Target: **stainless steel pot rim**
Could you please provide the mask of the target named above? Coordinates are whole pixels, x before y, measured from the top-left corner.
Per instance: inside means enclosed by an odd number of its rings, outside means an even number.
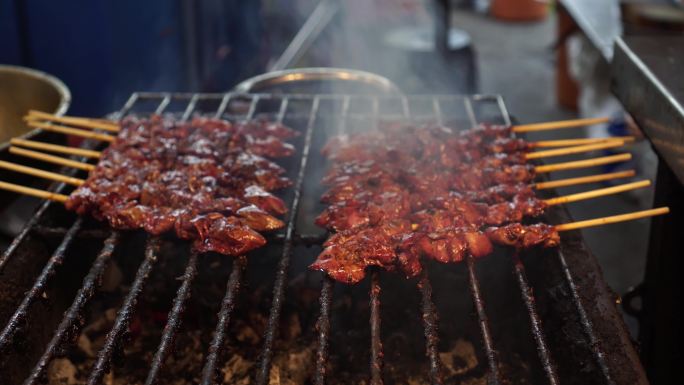
[[[345,81],[354,81],[376,86],[385,93],[392,93],[401,94],[399,88],[390,80],[380,75],[365,71],[341,68],[327,67],[308,67],[268,72],[248,79],[238,84],[233,91],[247,93],[252,92],[255,87],[271,86],[276,85],[304,81],[334,80]]]
[[[0,64],[0,72],[11,73],[15,73],[34,78],[41,81],[51,84],[57,91],[60,94],[61,98],[59,105],[52,113],[56,115],[63,115],[69,108],[71,101],[71,94],[69,89],[61,80],[54,76],[41,71],[25,67]]]

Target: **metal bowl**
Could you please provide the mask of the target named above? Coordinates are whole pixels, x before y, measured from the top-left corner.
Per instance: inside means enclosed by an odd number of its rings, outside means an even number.
[[[30,130],[21,119],[31,108],[60,115],[65,113],[71,103],[71,93],[64,83],[55,77],[40,71],[16,66],[0,65],[0,143],[27,132]]]

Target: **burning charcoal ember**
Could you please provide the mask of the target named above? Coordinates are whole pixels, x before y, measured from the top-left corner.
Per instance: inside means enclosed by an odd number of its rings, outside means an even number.
[[[469,372],[475,370],[479,364],[476,352],[472,343],[462,339],[458,339],[450,351],[439,353],[439,357],[445,372],[445,377],[464,376]]]
[[[330,188],[321,197],[328,206],[316,219],[316,224],[334,232],[310,268],[323,271],[336,280],[347,283],[358,283],[364,278],[366,267],[375,266],[389,271],[400,270],[408,277],[414,277],[422,270],[421,257],[444,263],[462,262],[469,255],[477,258],[492,254],[494,244],[523,248],[539,245],[550,247],[557,246],[557,232],[543,229],[541,225],[525,226],[518,222],[541,216],[548,205],[536,197],[530,183],[535,176],[534,167],[528,164],[524,154],[532,148],[526,141],[510,137],[510,128],[495,126],[482,126],[458,133],[446,127],[438,126],[419,127],[389,123],[376,131],[340,136],[329,141],[322,153],[334,162],[322,181]],[[501,226],[496,230],[488,226]]]
[[[76,374],[77,370],[73,363],[69,359],[63,358],[59,358],[52,361],[48,369],[49,385],[75,385],[79,384],[76,378]]]
[[[90,214],[99,220],[106,220],[113,227],[119,229],[142,229],[156,235],[175,230],[180,238],[194,240],[199,251],[213,251],[228,255],[241,255],[265,244],[265,240],[260,233],[281,229],[285,224],[273,215],[284,215],[287,211],[285,203],[270,192],[289,186],[291,182],[283,176],[285,170],[267,158],[287,157],[294,153],[294,147],[283,140],[296,136],[297,132],[282,125],[261,121],[233,124],[224,120],[197,118],[185,124],[159,116],[144,120],[130,118],[123,122],[118,138],[103,152],[96,169],[91,172],[86,182],[73,193],[66,202],[66,207],[80,214]]]
[[[250,372],[254,364],[254,363],[245,359],[238,354],[233,354],[228,360],[222,369],[223,375],[223,384],[234,384],[247,385],[251,383]]]
[[[314,348],[310,346],[304,347],[296,347],[287,352],[280,353],[275,356],[269,375],[269,384],[278,385],[294,385],[307,383],[307,380],[310,378],[314,368]]]

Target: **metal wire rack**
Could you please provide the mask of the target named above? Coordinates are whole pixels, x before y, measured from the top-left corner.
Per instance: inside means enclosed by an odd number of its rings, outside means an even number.
[[[307,185],[315,184],[317,167],[311,167],[311,153],[325,138],[340,132],[369,129],[383,120],[431,121],[465,129],[482,122],[511,125],[511,119],[501,96],[398,96],[382,97],[343,95],[316,95],[135,93],[112,118],[119,119],[131,114],[170,113],[186,120],[197,114],[237,120],[264,118],[282,122],[302,132],[297,161],[292,162],[294,185],[289,194],[289,214],[285,231],[273,237],[281,246],[266,329],[254,383],[261,385],[269,384],[269,377],[288,280],[288,272],[296,245],[317,245],[325,238],[309,226],[310,217],[302,213],[310,209],[305,197]],[[45,202],[23,231],[0,257],[0,274],[35,232],[62,236],[62,240],[21,302],[0,333],[0,356],[20,334],[29,308],[37,301],[56,269],[63,261],[67,249],[75,245],[83,224],[83,219],[76,219],[69,228],[56,228],[42,225],[44,215],[54,203]],[[629,365],[639,372],[639,366],[624,331],[597,331],[594,323],[597,313],[587,301],[588,289],[580,289],[562,248],[557,254],[570,295],[604,383],[617,383],[614,377],[616,368]],[[110,231],[106,234],[94,234],[104,238],[103,245],[71,304],[24,384],[36,384],[43,380],[48,364],[59,354],[60,348],[74,338],[82,311],[97,290],[98,283],[122,236],[120,231]],[[100,384],[111,365],[114,352],[128,328],[138,300],[158,261],[160,238],[150,236],[146,243],[144,257],[101,350],[89,375],[88,384]],[[234,260],[201,374],[201,384],[217,383],[231,323],[247,267],[247,256]],[[180,328],[191,286],[198,278],[198,260],[203,256],[192,253],[189,257],[158,346],[153,356],[145,384],[157,384]],[[531,326],[530,330],[546,380],[551,384],[560,384],[559,375],[523,263],[517,257],[510,259]],[[438,315],[433,299],[433,287],[426,270],[419,278],[416,285],[420,298],[420,310],[431,384],[444,384],[443,370],[439,355]],[[467,258],[468,285],[487,362],[488,383],[495,384],[504,383],[498,350],[494,340],[475,261]],[[317,342],[313,383],[326,384],[330,348],[331,320],[335,282],[324,276],[319,298],[320,307],[316,323]],[[377,270],[370,273],[369,307],[370,357],[368,375],[370,384],[383,384],[383,351],[380,311],[381,281]],[[619,350],[625,354],[606,356],[603,341],[607,332],[623,343]],[[618,316],[609,310],[599,315],[613,319]],[[57,191],[67,190],[66,185],[53,185]]]

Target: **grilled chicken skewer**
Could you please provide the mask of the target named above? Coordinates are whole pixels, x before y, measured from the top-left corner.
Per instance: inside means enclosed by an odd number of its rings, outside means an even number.
[[[9,153],[90,172],[88,178],[83,180],[7,162],[0,163],[0,167],[77,186],[77,190],[69,195],[49,193],[4,182],[0,188],[58,201],[80,214],[91,214],[97,219],[106,219],[112,227],[120,229],[144,229],[152,235],[174,230],[180,238],[195,240],[194,247],[199,251],[214,251],[229,255],[240,255],[265,243],[265,239],[260,233],[282,228],[284,224],[278,217],[287,211],[285,202],[269,192],[289,186],[290,181],[284,177],[285,170],[265,157],[278,158],[291,155],[295,148],[284,141],[298,133],[283,126],[257,121],[236,124],[214,119],[195,119],[188,123],[169,122],[157,116],[143,122],[133,119],[125,122],[117,137],[110,136],[112,143],[104,152],[95,154],[99,160],[97,165],[27,149],[23,146],[61,153],[69,152],[64,147],[16,139]],[[80,118],[63,118],[64,123],[80,123]],[[97,129],[103,128],[107,122],[97,121]],[[81,130],[93,135],[98,132]]]
[[[106,122],[100,121],[93,121],[96,123],[91,125],[88,119],[80,118],[68,118],[59,120],[59,123],[78,125],[78,128],[67,127],[59,125],[57,131],[65,133],[73,134],[77,133],[82,136],[105,141],[113,141],[112,136],[95,132],[83,130],[82,128],[86,128],[96,130],[104,130],[114,132],[118,132],[111,125],[107,127]],[[538,152],[533,157],[555,156],[618,146],[624,144],[624,141],[613,141],[607,140],[570,149],[553,150]],[[11,151],[18,154],[35,157],[49,161],[59,162],[64,165],[67,165],[54,157],[33,151],[15,148]],[[47,117],[34,112],[28,119],[31,124],[38,127],[42,127],[47,123],[39,123],[39,119],[44,119]],[[74,163],[67,164],[72,167],[76,167],[87,170],[92,170],[94,166],[89,164],[84,164],[78,165]],[[509,144],[503,140],[499,140],[495,145],[500,147]],[[41,148],[50,151],[58,151],[64,149],[54,148]],[[70,180],[71,184],[80,184],[78,181]],[[19,141],[14,143],[18,145],[22,145]],[[529,149],[534,147],[530,144],[528,144]],[[55,124],[47,124],[53,128]],[[99,155],[91,153],[92,157]],[[511,127],[508,131],[515,131]],[[49,177],[45,173],[42,177]],[[50,175],[53,180],[55,175]],[[28,143],[28,146],[36,144]],[[56,199],[62,199],[59,195]]]
[[[483,126],[452,138],[453,133],[440,127],[424,130],[409,128],[407,135],[390,127],[386,133],[376,132],[333,140],[324,148],[324,153],[337,163],[323,181],[332,186],[323,199],[332,205],[316,220],[318,224],[336,231],[325,244],[325,248],[311,267],[324,271],[337,280],[353,283],[363,279],[365,267],[372,265],[401,270],[408,276],[414,276],[421,270],[420,256],[443,262],[459,262],[468,254],[479,257],[492,253],[492,242],[509,246],[530,247],[538,244],[549,247],[558,245],[558,236],[553,227],[541,224],[525,226],[517,222],[528,216],[538,216],[548,205],[569,202],[647,186],[651,182],[643,181],[545,201],[535,198],[532,181],[536,173],[584,167],[630,159],[630,154],[535,167],[527,164],[530,145],[522,141],[508,137],[510,128]],[[471,202],[470,198],[493,202],[489,204]],[[550,155],[573,153],[564,151],[551,150]]]
[[[348,234],[344,232],[335,234],[326,242],[324,250],[310,267],[324,272],[336,280],[351,284],[360,282],[364,278],[366,266],[379,266],[391,271],[400,270],[408,277],[417,276],[422,269],[420,261],[421,256],[444,263],[463,261],[468,255],[478,258],[492,254],[494,245],[524,249],[538,246],[547,247],[559,246],[561,232],[661,215],[669,213],[668,207],[654,209],[557,225],[538,224],[530,225],[514,223],[499,227],[490,227],[482,230],[469,226],[451,226],[451,223],[435,220],[427,231],[415,231],[412,223],[405,221],[388,222],[381,228],[369,228],[359,232]]]

